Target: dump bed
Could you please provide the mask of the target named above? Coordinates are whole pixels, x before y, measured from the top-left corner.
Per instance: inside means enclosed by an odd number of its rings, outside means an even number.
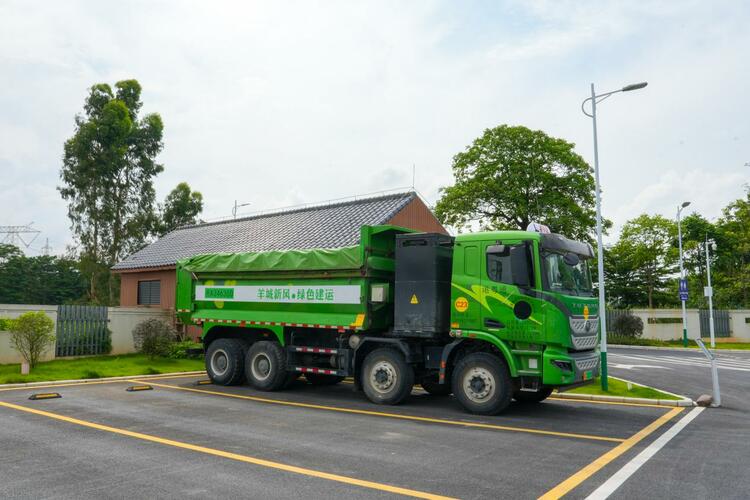
[[[212,326],[219,324],[247,326],[292,326],[347,330],[368,330],[389,328],[393,320],[393,297],[395,236],[411,230],[394,226],[361,226],[359,245],[339,248],[216,254],[200,255],[177,262],[176,310],[181,323],[204,325],[204,333]]]

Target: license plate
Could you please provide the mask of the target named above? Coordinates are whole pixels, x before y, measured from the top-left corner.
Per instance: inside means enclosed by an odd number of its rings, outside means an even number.
[[[592,378],[593,376],[592,371],[588,370],[590,371],[585,371],[583,374],[583,380],[588,380]]]

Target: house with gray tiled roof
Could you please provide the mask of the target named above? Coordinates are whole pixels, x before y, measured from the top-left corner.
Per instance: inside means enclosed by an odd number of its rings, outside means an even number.
[[[176,229],[124,259],[111,269],[121,277],[120,306],[146,306],[170,309],[174,308],[175,278],[175,265],[178,260],[200,254],[231,252],[250,252],[274,250],[324,248],[337,248],[358,244],[361,225],[391,224],[427,232],[447,232],[420,197],[414,192],[397,193],[281,210],[240,218],[187,226]]]

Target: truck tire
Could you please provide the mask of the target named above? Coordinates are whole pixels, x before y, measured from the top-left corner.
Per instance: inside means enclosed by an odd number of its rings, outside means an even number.
[[[211,343],[206,353],[205,360],[206,369],[209,377],[215,385],[234,385],[241,384],[244,380],[245,376],[244,371],[244,350],[242,342],[236,339],[230,339],[220,338]]]
[[[399,404],[410,394],[414,384],[414,370],[406,361],[403,354],[398,350],[391,348],[378,348],[368,354],[364,361],[361,379],[364,392],[370,401],[377,404],[392,405]]]
[[[483,352],[476,352],[461,358],[454,368],[452,380],[453,394],[463,407],[471,413],[486,415],[493,415],[505,410],[510,403],[512,396],[512,382],[505,362],[497,356]]]
[[[423,378],[420,382],[421,387],[427,392],[431,395],[438,396],[445,396],[450,395],[452,391],[451,384],[447,383],[439,384],[436,374],[429,377]]]
[[[544,400],[552,394],[553,388],[551,387],[542,387],[539,391],[535,392],[519,391],[515,391],[513,394],[513,398],[519,403],[525,404],[529,404],[538,403]]]
[[[247,380],[254,388],[264,391],[274,391],[282,388],[287,382],[289,378],[286,368],[286,360],[285,351],[278,343],[270,341],[260,341],[254,343],[248,351],[245,360],[245,369]]]
[[[306,380],[312,385],[317,386],[328,386],[337,384],[344,380],[345,377],[341,376],[331,375],[318,374],[314,373],[306,373],[305,376]]]

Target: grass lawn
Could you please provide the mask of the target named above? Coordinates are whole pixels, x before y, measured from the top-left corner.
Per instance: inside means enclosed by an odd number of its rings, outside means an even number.
[[[576,394],[603,395],[625,397],[672,400],[678,400],[679,398],[652,388],[643,386],[631,382],[631,389],[628,388],[628,383],[610,376],[608,383],[608,391],[604,392],[601,388],[600,378],[596,378],[594,383],[568,391],[565,393]]]
[[[617,344],[622,345],[648,346],[669,347],[683,347],[683,343],[681,339],[669,340],[643,339],[638,339],[609,335],[608,338],[608,344],[613,345]],[[746,342],[716,342],[715,349],[719,350],[726,349],[733,349],[750,350],[750,343]],[[689,339],[688,346],[690,348],[698,349],[698,346],[694,340]],[[708,348],[710,348],[710,339],[702,339]]]
[[[74,359],[60,359],[40,363],[26,376],[20,374],[20,364],[8,364],[0,365],[0,384],[95,378],[165,373],[204,370],[204,363],[202,358],[183,359],[160,358],[150,358],[141,354],[128,354],[116,356],[99,356]]]

